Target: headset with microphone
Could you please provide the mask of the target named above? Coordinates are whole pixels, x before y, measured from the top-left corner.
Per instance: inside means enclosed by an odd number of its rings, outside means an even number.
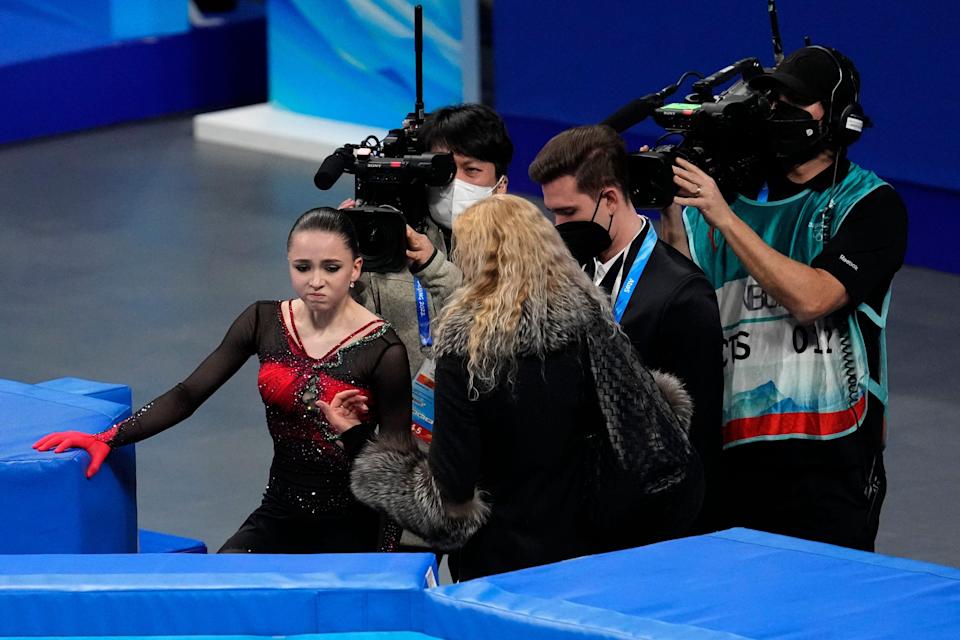
[[[836,65],[839,75],[838,79],[831,92],[828,110],[826,115],[827,141],[839,150],[844,149],[858,140],[862,134],[862,129],[873,125],[864,113],[859,101],[859,78],[852,65],[842,54],[829,48],[817,45],[807,45],[825,52]],[[837,332],[838,348],[841,355],[841,370],[851,404],[850,410],[853,414],[855,422],[859,423],[860,419],[856,407],[856,402],[858,398],[859,380],[849,329],[844,325],[833,325]],[[834,214],[839,162],[834,162],[833,175],[829,200],[820,213],[822,238],[825,245],[831,240],[831,225]],[[839,110],[835,104],[836,93],[842,84],[848,74],[853,90],[852,101]],[[847,63],[846,74],[841,59]]]
[[[865,115],[859,102],[860,96],[859,80],[852,66],[847,59],[838,52],[827,47],[815,45],[809,47],[820,50],[827,54],[837,67],[838,73],[838,79],[831,92],[826,119],[826,132],[830,143],[837,147],[848,147],[860,138],[864,128],[872,126],[871,120]],[[835,103],[835,95],[848,75],[853,89],[853,98],[849,103],[840,108]],[[843,62],[847,63],[846,69]]]

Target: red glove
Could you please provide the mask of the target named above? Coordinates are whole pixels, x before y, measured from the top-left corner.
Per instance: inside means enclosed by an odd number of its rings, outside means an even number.
[[[91,457],[91,461],[86,470],[86,478],[90,478],[98,472],[103,462],[111,450],[110,446],[93,435],[76,431],[67,431],[47,434],[31,446],[38,451],[46,451],[56,446],[54,453],[61,453],[72,448],[81,448],[86,450]]]

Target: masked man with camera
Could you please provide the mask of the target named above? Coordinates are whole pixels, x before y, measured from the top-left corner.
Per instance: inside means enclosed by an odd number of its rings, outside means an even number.
[[[412,374],[420,370],[431,343],[430,324],[438,315],[448,297],[462,283],[459,269],[448,259],[451,246],[452,221],[470,205],[492,194],[506,192],[508,167],[513,155],[513,146],[502,120],[491,108],[478,104],[464,104],[441,108],[429,115],[419,132],[420,140],[424,148],[435,153],[452,153],[456,166],[455,179],[443,187],[429,187],[429,214],[426,218],[426,233],[419,233],[408,225],[406,231],[408,268],[394,273],[363,273],[357,296],[361,303],[390,322],[407,348]],[[340,206],[351,206],[350,200]]]
[[[721,446],[720,424],[722,391],[720,327],[716,298],[710,285],[696,265],[666,243],[659,241],[650,220],[637,214],[628,195],[626,148],[623,141],[611,127],[599,125],[573,128],[557,135],[543,147],[528,170],[531,178],[542,186],[545,206],[553,212],[557,230],[577,260],[598,286],[609,292],[615,316],[647,368],[663,370],[680,378],[693,400],[694,408],[689,436],[703,463],[705,491],[703,507],[690,532],[715,530],[714,487]],[[680,510],[688,506],[677,504],[671,507]]]
[[[859,105],[859,75],[853,64],[838,51],[810,45],[788,56],[774,71],[751,80],[751,89],[769,92],[773,112],[767,123],[769,142],[776,161],[759,193],[740,194],[728,204],[709,175],[681,158],[673,169],[679,193],[664,217],[664,238],[689,254],[711,281],[719,300],[724,333],[724,507],[730,524],[873,551],[886,484],[883,460],[887,380],[884,330],[892,278],[905,259],[907,215],[899,195],[876,175],[848,161],[845,152],[868,122]]]

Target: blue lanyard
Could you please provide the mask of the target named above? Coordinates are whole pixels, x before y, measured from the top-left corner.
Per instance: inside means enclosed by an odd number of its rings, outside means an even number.
[[[418,278],[414,276],[414,287],[418,320],[418,326],[421,345],[427,347],[432,346],[432,339],[430,329],[429,309],[428,305],[426,292]]]
[[[768,201],[769,193],[769,188],[767,183],[764,183],[759,191],[757,196],[756,201],[760,203],[765,203]]]
[[[648,220],[648,231],[628,274],[627,278],[622,284],[615,303],[613,312],[615,320],[620,323],[630,299],[651,255],[657,240],[657,236],[652,225]]]

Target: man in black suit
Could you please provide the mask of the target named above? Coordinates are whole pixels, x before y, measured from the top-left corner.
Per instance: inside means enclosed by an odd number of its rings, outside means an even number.
[[[528,170],[531,178],[542,186],[545,206],[554,213],[557,229],[576,259],[599,286],[610,293],[615,316],[647,367],[669,372],[682,380],[695,403],[690,436],[704,466],[706,492],[703,509],[691,533],[709,532],[719,526],[715,503],[721,442],[722,379],[722,335],[715,292],[699,268],[671,246],[659,240],[650,220],[637,214],[628,196],[626,146],[611,127],[599,125],[573,128],[553,137],[541,150]]]

